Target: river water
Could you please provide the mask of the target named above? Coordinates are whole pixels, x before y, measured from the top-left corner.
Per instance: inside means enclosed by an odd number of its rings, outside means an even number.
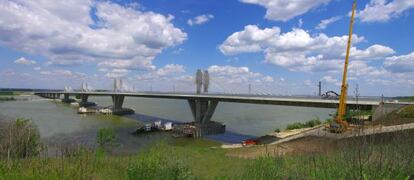
[[[137,115],[125,117],[102,115],[81,115],[77,114],[76,108],[61,103],[32,96],[30,101],[16,101],[0,102],[0,119],[28,118],[36,125],[40,132],[41,138],[50,145],[65,143],[73,144],[78,143],[89,145],[95,144],[96,132],[101,128],[113,128],[119,140],[119,151],[131,152],[161,140],[167,140],[172,138],[168,134],[162,133],[154,133],[139,135],[139,136],[130,134],[137,128],[137,122],[148,119],[148,115],[153,119],[167,119],[182,122],[188,122],[192,120],[192,115],[186,100],[158,99],[130,97],[125,98],[124,106],[135,110]],[[329,117],[335,110],[333,109],[281,106],[232,103],[228,103],[220,102],[211,120],[225,123],[227,134],[217,139],[224,139],[224,141],[233,134],[252,136],[260,136],[273,131],[277,128],[284,129],[286,125],[295,122],[302,122],[316,118],[323,120]],[[110,97],[90,97],[89,101],[93,101],[102,106],[110,106],[112,102]]]

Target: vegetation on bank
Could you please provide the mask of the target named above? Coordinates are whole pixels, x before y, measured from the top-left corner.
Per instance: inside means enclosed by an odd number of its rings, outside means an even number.
[[[379,137],[356,137],[340,142],[339,149],[331,153],[290,155],[282,156],[265,156],[251,160],[225,156],[229,150],[211,147],[219,144],[210,141],[202,140],[177,139],[174,143],[161,142],[146,150],[135,155],[124,155],[116,156],[85,147],[72,148],[72,153],[62,153],[68,151],[68,148],[62,149],[53,157],[47,156],[43,153],[34,153],[30,156],[22,154],[8,158],[1,156],[0,161],[0,179],[409,179],[414,171],[414,137],[414,131],[394,133]],[[99,131],[97,135],[99,145],[105,146],[113,143],[116,139],[111,131],[107,129]],[[30,143],[27,147],[41,147],[40,143]],[[1,138],[0,145],[7,144],[5,138]],[[20,122],[16,121],[14,126],[22,127]],[[25,120],[25,127],[29,126],[30,122]],[[36,134],[33,138],[38,142],[39,138]],[[24,133],[23,139],[27,138],[28,133]],[[34,128],[25,128],[31,132]],[[14,133],[17,128],[10,128]]]
[[[0,91],[0,101],[12,101],[17,100],[12,96],[16,96],[20,94],[19,93],[11,91]]]
[[[400,101],[414,102],[414,96],[402,96],[400,97],[396,97],[394,98]]]
[[[400,109],[402,110],[398,112],[399,116],[403,118],[414,118],[414,105],[411,105],[407,106],[402,109]]]
[[[317,118],[303,123],[299,122],[298,122],[290,124],[287,125],[286,130],[300,129],[305,128],[315,127],[316,126],[322,124],[322,123],[319,118]]]
[[[0,157],[9,159],[12,158],[20,158],[33,157],[39,155],[41,149],[40,140],[40,136],[37,128],[32,125],[29,120],[23,119],[17,119],[12,123],[10,123],[0,130]]]
[[[12,101],[17,100],[13,97],[1,97],[0,95],[0,101]]]
[[[0,91],[0,96],[12,96],[17,94],[11,91]]]

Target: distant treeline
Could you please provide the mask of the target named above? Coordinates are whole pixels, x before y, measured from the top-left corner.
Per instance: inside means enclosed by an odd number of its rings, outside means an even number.
[[[398,96],[394,98],[397,99],[401,101],[414,101],[414,96]]]
[[[9,92],[13,93],[11,92],[33,92],[50,91],[63,91],[63,89],[35,89],[19,88],[0,88],[0,93],[6,92],[5,93]],[[106,92],[109,90],[95,90],[93,91],[102,92]]]

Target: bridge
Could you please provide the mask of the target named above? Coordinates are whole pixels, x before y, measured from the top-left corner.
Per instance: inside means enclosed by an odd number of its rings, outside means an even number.
[[[82,104],[87,104],[89,96],[104,96],[111,97],[113,104],[112,109],[115,114],[121,114],[125,97],[157,98],[164,99],[176,99],[187,100],[193,116],[194,123],[205,124],[209,123],[219,102],[245,103],[290,106],[308,107],[329,108],[337,108],[339,101],[332,99],[322,99],[315,97],[286,97],[266,96],[244,95],[205,94],[192,94],[170,93],[154,93],[136,92],[132,93],[118,92],[65,92],[37,92],[35,94],[45,98],[58,99],[63,95],[62,101],[66,102],[70,101],[70,96],[79,96]],[[391,107],[398,108],[413,103],[389,102],[384,102],[369,100],[360,100],[358,101],[351,100],[347,101],[347,108],[356,108],[364,110],[382,111],[377,116],[384,114],[384,108],[377,108],[386,106],[389,110]]]

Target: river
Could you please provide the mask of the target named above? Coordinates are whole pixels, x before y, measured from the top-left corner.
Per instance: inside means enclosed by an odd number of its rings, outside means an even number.
[[[24,118],[32,120],[39,130],[41,138],[49,145],[63,144],[61,143],[72,144],[79,143],[87,145],[91,145],[95,143],[96,132],[101,128],[113,128],[119,140],[119,146],[118,151],[123,152],[131,152],[161,140],[167,140],[172,138],[168,134],[162,133],[154,133],[139,135],[139,136],[131,134],[137,126],[137,121],[144,120],[146,116],[150,116],[154,119],[160,118],[183,122],[192,121],[192,116],[186,100],[162,99],[127,97],[123,106],[134,109],[138,115],[125,117],[102,115],[83,115],[77,114],[76,109],[68,105],[34,96],[31,96],[29,101],[14,101],[0,102],[0,119],[7,119]],[[286,125],[295,122],[302,122],[316,118],[323,120],[329,117],[335,110],[333,109],[266,105],[231,103],[220,102],[212,118],[212,120],[226,124],[226,135],[222,135],[221,139],[225,139],[233,134],[251,136],[260,136],[273,131],[277,128],[284,129]],[[110,97],[90,97],[89,101],[93,101],[102,106],[108,106],[112,104]]]

